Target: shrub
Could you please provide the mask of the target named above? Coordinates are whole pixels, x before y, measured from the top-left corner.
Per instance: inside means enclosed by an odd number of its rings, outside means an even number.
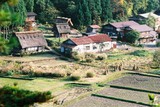
[[[78,61],[82,60],[81,59],[77,52],[72,52],[71,55],[74,60]]]
[[[137,50],[133,52],[132,51],[131,55],[142,57],[148,56],[150,53],[146,50]]]
[[[159,50],[155,51],[155,52],[153,56],[153,62],[155,65],[155,66],[160,68],[160,50]]]
[[[70,80],[75,81],[81,80],[79,79],[82,77],[78,76],[74,76],[76,75],[72,76],[71,75]]]
[[[34,104],[36,102],[44,102],[52,98],[51,93],[52,92],[39,92],[35,91],[23,90],[16,87],[4,86],[4,87],[0,89],[0,100],[3,105],[7,107],[24,107],[24,106],[28,107],[30,105]]]
[[[135,43],[139,38],[140,33],[136,31],[131,31],[127,33],[126,34],[124,37],[126,41],[127,42],[131,43]]]
[[[85,58],[86,62],[91,63],[89,62],[93,62],[95,58],[96,58],[94,54],[89,53],[85,53]]]
[[[87,78],[91,78],[95,76],[94,75],[92,72],[88,72],[86,75]]]
[[[155,44],[157,45],[155,46],[160,47],[160,41]]]
[[[105,55],[98,55],[96,59],[97,60],[103,60],[107,59],[107,56]]]

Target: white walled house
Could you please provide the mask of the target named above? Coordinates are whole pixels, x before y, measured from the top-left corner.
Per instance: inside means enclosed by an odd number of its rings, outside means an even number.
[[[112,48],[116,48],[116,42],[112,42],[112,40],[108,35],[104,34],[95,34],[97,35],[87,36],[86,36],[78,38],[72,38],[65,41],[61,44],[61,52],[65,54],[70,54],[72,52],[84,53],[87,52],[102,52],[112,49]]]

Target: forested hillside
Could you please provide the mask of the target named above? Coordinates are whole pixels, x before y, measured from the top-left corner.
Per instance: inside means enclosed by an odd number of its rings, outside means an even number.
[[[129,17],[136,14],[141,13],[148,12],[159,9],[160,5],[159,0],[19,0],[18,4],[14,6],[10,7],[7,3],[4,3],[0,8],[1,8],[1,12],[0,14],[2,14],[2,10],[4,10],[12,13],[13,19],[13,21],[12,21],[14,25],[23,25],[27,10],[28,12],[32,11],[38,14],[37,18],[39,23],[53,23],[53,19],[58,16],[70,17],[74,23],[74,27],[78,28],[92,24],[99,24],[116,21],[125,20]],[[20,15],[15,15],[15,13],[17,13]],[[15,1],[17,1],[18,0],[13,0]],[[12,0],[8,0],[11,1],[13,1]]]

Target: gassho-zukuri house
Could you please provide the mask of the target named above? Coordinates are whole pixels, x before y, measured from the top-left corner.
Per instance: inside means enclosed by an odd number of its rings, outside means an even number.
[[[30,53],[41,52],[45,50],[46,48],[47,47],[48,47],[47,43],[44,37],[42,32],[40,31],[26,31],[24,32],[15,32],[15,36],[16,36],[20,44],[20,46],[18,50],[18,52],[23,53]]]
[[[61,52],[65,54],[70,54],[72,52],[82,53],[89,52],[103,52],[109,50],[113,48],[116,48],[116,42],[113,42],[111,38],[108,35],[104,34],[95,34],[97,35],[87,36],[86,36],[78,38],[71,38],[65,41],[61,44]]]

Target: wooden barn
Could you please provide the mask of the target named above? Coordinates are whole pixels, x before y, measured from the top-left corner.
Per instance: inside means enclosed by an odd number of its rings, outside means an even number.
[[[15,32],[15,36],[17,37],[20,44],[19,52],[22,53],[27,53],[27,54],[40,52],[45,51],[46,46],[47,48],[47,43],[44,37],[42,32],[40,31],[27,31],[25,32]]]

